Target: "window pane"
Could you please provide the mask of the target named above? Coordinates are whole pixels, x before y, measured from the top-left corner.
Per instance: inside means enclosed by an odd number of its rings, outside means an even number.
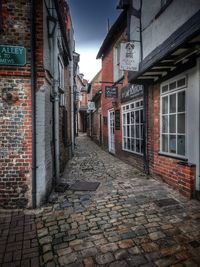
[[[139,133],[139,125],[136,125],[136,138],[140,138]]]
[[[170,95],[170,113],[175,113],[176,111],[176,94],[172,94],[174,95]]]
[[[162,133],[168,133],[168,115],[162,116],[163,120],[162,118]]]
[[[140,122],[143,123],[143,110],[140,110]]]
[[[168,152],[168,135],[162,135],[162,151],[164,152]]]
[[[130,124],[130,113],[127,113],[127,124]]]
[[[140,125],[140,134],[141,134],[140,138],[143,139],[143,125]]]
[[[178,133],[185,133],[185,114],[179,114],[177,115],[178,117]]]
[[[176,133],[176,115],[171,115],[169,116],[170,120],[169,123],[170,131],[168,132],[172,133]]]
[[[185,136],[183,136],[179,135],[178,138],[178,149],[177,153],[181,155],[185,155]]]
[[[126,131],[126,127],[124,125],[123,129],[124,133],[124,136],[127,136]]]
[[[131,123],[134,124],[134,119],[135,117],[134,114],[135,116],[134,112],[131,112]]]
[[[172,90],[176,88],[176,81],[169,84],[169,90]]]
[[[168,85],[166,85],[162,87],[162,93],[164,93],[168,91]]]
[[[178,93],[178,112],[184,112],[185,110],[185,91],[181,91],[183,92]]]
[[[169,140],[169,152],[172,153],[176,153],[176,135],[170,135]]]
[[[124,148],[127,149],[127,140],[128,139],[124,138]]]
[[[131,128],[131,137],[134,137],[134,130],[135,126],[132,125]]]
[[[135,113],[136,119],[136,123],[139,123],[139,111],[136,111]]]
[[[130,150],[130,139],[128,137],[127,142],[127,149]]]
[[[162,99],[162,114],[167,114],[168,112],[168,96],[164,97]]]
[[[129,128],[131,127],[127,126],[127,136],[130,137],[130,133]]]
[[[181,87],[185,85],[186,84],[186,80],[187,79],[183,78],[177,81],[177,87]]]
[[[136,152],[140,153],[140,144],[139,140],[136,140]]]
[[[135,140],[133,139],[131,139],[131,150],[134,151],[135,149]]]
[[[126,119],[125,121],[126,116],[127,115],[123,114],[123,124],[126,124]]]

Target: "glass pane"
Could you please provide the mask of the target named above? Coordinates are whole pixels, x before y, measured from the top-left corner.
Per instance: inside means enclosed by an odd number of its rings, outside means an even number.
[[[128,137],[127,142],[127,149],[130,150],[130,139]]]
[[[140,125],[140,134],[141,134],[140,138],[143,139],[143,125]]]
[[[162,99],[162,114],[167,114],[168,112],[168,96],[164,97]]]
[[[131,140],[131,150],[134,151],[135,151],[135,142],[134,141],[136,140],[132,139]]]
[[[124,125],[123,130],[124,136],[126,136],[126,127]]]
[[[124,148],[127,149],[127,140],[128,139],[124,138]]]
[[[127,115],[123,114],[123,124],[126,124],[126,116]]]
[[[134,123],[135,116],[133,115],[135,115],[134,112],[131,112],[131,124],[135,124]]]
[[[176,94],[172,94],[174,95],[170,95],[170,113],[175,113],[176,111]]]
[[[131,128],[131,137],[134,137],[134,130],[135,126],[132,125]]]
[[[140,110],[140,122],[143,123],[143,110]]]
[[[177,81],[177,87],[181,87],[185,85],[186,84],[186,80],[187,79],[183,78]]]
[[[176,155],[176,135],[170,135],[169,140],[169,152],[171,153],[175,153]]]
[[[140,102],[139,101],[135,103],[135,106],[138,107],[140,106]]]
[[[136,125],[136,138],[140,138],[139,133],[139,125]]]
[[[127,124],[130,124],[130,113],[127,113]]]
[[[140,141],[138,140],[136,140],[136,152],[140,153]]]
[[[181,91],[183,92],[178,93],[178,112],[184,112],[185,110],[185,91]]]
[[[179,135],[178,138],[178,149],[177,153],[181,155],[185,155],[185,136],[183,136]]]
[[[134,108],[134,103],[132,103],[131,106],[131,108]]]
[[[169,84],[169,90],[172,90],[176,88],[176,81]]]
[[[164,93],[168,91],[168,85],[166,85],[162,87],[162,93]]]
[[[170,118],[169,125],[170,131],[168,132],[172,133],[176,133],[176,115],[170,115],[169,118]]]
[[[127,136],[130,137],[130,133],[129,128],[131,127],[127,126]]]
[[[162,135],[162,151],[164,152],[168,152],[168,135]]]
[[[162,116],[162,133],[168,133],[168,115],[164,115],[166,116]]]
[[[136,119],[136,123],[139,123],[139,111],[136,111],[135,113]]]
[[[185,133],[185,114],[179,114],[177,115],[178,117],[178,131],[176,132],[181,133]]]

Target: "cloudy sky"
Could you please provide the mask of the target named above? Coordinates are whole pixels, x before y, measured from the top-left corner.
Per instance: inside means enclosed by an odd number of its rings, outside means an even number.
[[[101,45],[107,33],[108,18],[111,26],[114,23],[121,11],[117,10],[116,7],[120,0],[68,0],[70,6],[73,24],[75,34],[76,50],[80,55],[80,60],[79,67],[80,65],[80,70],[84,75],[85,79],[91,80],[100,69],[101,67],[101,60],[96,60],[96,56]]]

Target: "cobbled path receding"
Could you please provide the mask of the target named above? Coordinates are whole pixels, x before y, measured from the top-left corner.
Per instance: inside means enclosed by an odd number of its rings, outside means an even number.
[[[200,203],[195,200],[188,200],[162,182],[145,175],[132,166],[125,163],[104,151],[91,141],[88,137],[82,135],[77,138],[78,143],[74,158],[70,160],[61,181],[70,185],[78,180],[85,181],[101,182],[96,191],[74,191],[68,190],[63,193],[52,193],[47,204],[36,215],[37,239],[39,243],[40,261],[41,266],[72,266],[76,267],[83,266],[107,266],[111,267],[132,266],[144,266],[148,267],[155,266],[192,266],[200,266]]]

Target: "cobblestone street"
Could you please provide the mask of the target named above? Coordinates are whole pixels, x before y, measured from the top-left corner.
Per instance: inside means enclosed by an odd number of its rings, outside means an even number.
[[[77,180],[101,183],[96,191],[73,191],[69,189],[62,193],[52,193],[47,204],[33,215],[25,215],[26,211],[10,214],[2,211],[0,225],[1,241],[1,266],[38,266],[40,254],[40,266],[72,266],[76,267],[83,266],[108,266],[112,267],[131,266],[193,266],[200,266],[200,203],[195,200],[189,201],[163,183],[150,177],[146,176],[132,166],[126,164],[115,157],[102,150],[85,136],[81,135],[77,140],[78,142],[74,158],[69,162],[61,182],[72,184]]]

